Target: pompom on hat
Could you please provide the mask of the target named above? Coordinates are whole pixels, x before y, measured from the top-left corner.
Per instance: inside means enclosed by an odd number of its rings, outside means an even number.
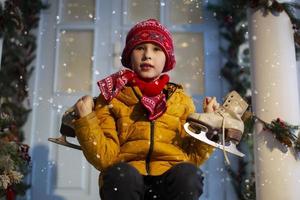
[[[121,62],[123,66],[129,68],[131,67],[130,60],[130,56],[133,49],[138,45],[146,42],[153,43],[159,46],[164,52],[166,56],[166,62],[164,67],[163,72],[169,71],[174,68],[176,62],[175,59],[173,42],[171,34],[168,30],[155,19],[148,19],[148,20],[137,23],[129,32],[127,35],[125,48],[123,49]]]

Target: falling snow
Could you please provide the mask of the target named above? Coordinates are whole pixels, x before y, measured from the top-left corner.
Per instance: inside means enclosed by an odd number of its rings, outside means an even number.
[[[191,79],[195,80],[202,75],[202,76],[206,76],[204,71],[196,71],[191,77]],[[202,60],[198,57],[198,62],[194,62],[188,63],[190,67],[191,66],[197,66]],[[185,48],[189,46],[189,41],[184,41],[181,43],[181,47]],[[261,185],[263,187],[272,182],[266,178]],[[187,88],[193,87],[192,83],[187,82],[183,85]],[[88,18],[96,20],[96,17],[91,13],[87,14]],[[61,112],[63,107],[60,103],[57,107],[57,112]],[[271,97],[271,93],[266,93],[266,97],[264,97],[264,102],[268,102],[266,98]],[[223,168],[217,168],[216,171],[224,173],[227,171]],[[277,62],[270,65],[273,69],[281,63]],[[221,182],[229,181],[232,180],[228,177],[221,179]],[[58,24],[62,20],[60,16],[56,16],[56,21]],[[76,90],[68,88],[66,92],[70,94]],[[49,104],[53,104],[54,100],[53,98],[50,98],[47,100]],[[120,39],[122,36],[118,30],[114,30],[114,34],[119,34]],[[98,76],[101,73],[97,70],[94,70],[93,73]],[[55,165],[55,161],[49,162],[49,166],[52,167]],[[215,160],[219,160],[221,158],[215,154],[213,157]],[[72,73],[67,71],[66,76],[68,77],[72,77]],[[102,47],[107,45],[105,41],[99,43]],[[72,50],[70,53],[71,57],[77,56]],[[160,2],[160,6],[162,7],[166,6],[165,2]],[[270,86],[277,86],[277,82],[272,82]],[[245,38],[249,38],[249,34],[247,31],[245,34]],[[252,92],[257,96],[258,92],[256,89]],[[39,101],[43,101],[43,97],[39,96],[38,99]],[[257,36],[252,36],[252,40],[257,40]],[[250,179],[246,179],[244,183],[250,183]],[[94,61],[95,57],[91,55],[90,60]],[[46,168],[42,168],[41,171],[43,174],[46,170]],[[195,8],[200,8],[199,4],[195,4]],[[194,12],[194,9],[190,8],[188,12]],[[246,24],[242,23],[240,27],[246,27]],[[67,67],[67,62],[63,63],[63,67]],[[40,36],[44,34],[45,30],[40,32]],[[188,20],[187,22],[192,24],[193,20]],[[64,29],[60,34],[65,34],[66,32]],[[45,69],[45,65],[41,65],[41,69]],[[93,145],[97,145],[97,141],[93,141]],[[100,155],[96,154],[96,158],[100,159]],[[270,157],[270,161],[274,161],[274,157]],[[118,191],[118,187],[114,187],[113,190]],[[117,13],[114,9],[112,12],[113,15]],[[125,10],[122,15],[126,15],[128,14]],[[270,62],[267,58],[264,63],[268,63]],[[205,54],[208,56],[211,54],[207,51]],[[246,93],[251,95],[251,89]],[[35,103],[33,105],[38,107],[39,103]],[[72,12],[73,11],[69,10],[68,12],[71,16]],[[216,17],[218,13],[213,13],[213,16]],[[80,17],[77,15],[73,17],[77,19]],[[281,171],[281,168],[277,168],[277,172]],[[122,173],[118,174],[122,177],[125,175]],[[157,195],[153,195],[153,199],[157,198]],[[277,102],[273,103],[278,106],[280,104]],[[288,175],[292,177],[292,173],[289,172]],[[107,107],[112,108],[112,103]],[[69,179],[68,182],[70,184],[73,182]],[[57,37],[56,42],[61,41]],[[264,107],[260,111],[265,112]],[[259,158],[263,163],[264,160],[265,159]],[[218,80],[222,78],[221,76],[218,76]],[[257,148],[258,151],[261,151],[261,148]],[[162,134],[157,137],[162,138]],[[42,142],[42,139],[39,138],[39,141]],[[82,169],[85,169],[85,166],[82,166]],[[72,38],[70,38],[70,42],[72,42]],[[288,179],[284,179],[285,183]],[[149,192],[151,193],[152,191],[150,188]],[[23,44],[19,43],[20,47]],[[210,171],[205,171],[206,174]],[[122,170],[119,167],[118,170]],[[283,160],[282,156],[280,159]],[[298,181],[300,184],[300,179]],[[267,144],[267,141],[264,143]],[[47,98],[45,95],[45,99]],[[202,16],[199,17],[202,18]],[[111,54],[108,55],[111,56]],[[121,59],[121,57],[118,58]],[[249,185],[246,186],[249,187]],[[194,100],[197,101],[199,100]]]

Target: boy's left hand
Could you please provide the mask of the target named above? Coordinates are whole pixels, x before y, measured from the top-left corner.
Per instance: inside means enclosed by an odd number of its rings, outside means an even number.
[[[219,104],[216,99],[216,97],[206,97],[203,101],[203,110],[206,114],[207,113],[213,112],[218,109],[220,105]]]

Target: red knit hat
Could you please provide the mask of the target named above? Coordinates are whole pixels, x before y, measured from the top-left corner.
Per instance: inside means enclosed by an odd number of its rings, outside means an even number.
[[[128,32],[126,39],[126,44],[124,49],[122,53],[122,57],[121,61],[124,67],[130,68],[130,56],[132,51],[134,47],[142,43],[148,42],[153,43],[159,46],[164,52],[166,56],[166,61],[165,66],[163,72],[166,72],[174,68],[176,62],[175,59],[173,42],[172,37],[170,32],[155,19],[150,19],[138,23]]]

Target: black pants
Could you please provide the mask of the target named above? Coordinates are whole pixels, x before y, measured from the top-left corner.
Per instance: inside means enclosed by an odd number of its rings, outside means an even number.
[[[181,163],[172,167],[170,170],[159,176],[143,176],[133,167],[126,163],[119,163],[108,168],[103,175],[103,184],[100,190],[100,194],[101,200],[153,200],[151,199],[160,200],[198,200],[202,193],[203,185],[203,180],[202,171],[194,165],[190,163]]]

